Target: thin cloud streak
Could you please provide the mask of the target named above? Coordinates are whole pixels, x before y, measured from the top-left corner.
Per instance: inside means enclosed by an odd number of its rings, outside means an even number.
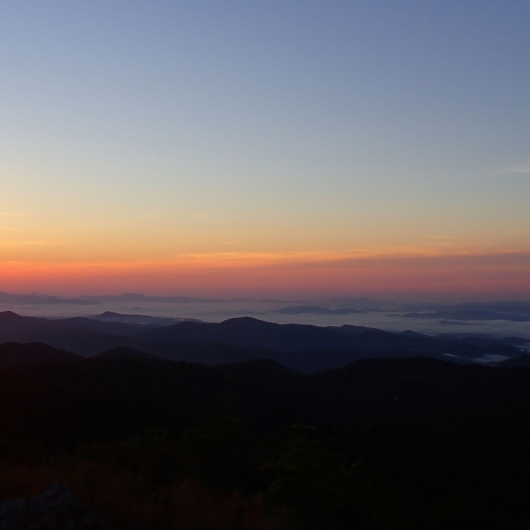
[[[499,261],[525,261],[530,255],[530,248],[510,249],[485,248],[479,245],[474,248],[468,245],[461,246],[445,242],[427,247],[391,247],[376,249],[363,248],[340,251],[297,251],[275,252],[229,252],[180,254],[169,260],[101,261],[38,261],[4,260],[3,265],[11,264],[23,268],[44,267],[42,268],[93,269],[114,269],[174,267],[183,268],[229,268],[255,268],[312,264],[319,265],[331,265],[373,263],[423,261],[463,261],[470,262],[488,260]],[[64,244],[64,242],[51,240],[37,240],[33,241],[20,241],[15,244]]]
[[[512,174],[523,175],[530,175],[530,162],[521,164],[510,166],[499,171],[494,173],[494,175],[508,175]]]

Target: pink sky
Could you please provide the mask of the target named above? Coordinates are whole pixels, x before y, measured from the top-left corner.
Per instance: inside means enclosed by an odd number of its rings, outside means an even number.
[[[172,261],[144,261],[115,263],[95,262],[60,263],[26,262],[5,262],[1,264],[0,290],[8,292],[35,292],[66,295],[97,294],[118,294],[132,291],[147,294],[185,295],[204,297],[295,297],[366,296],[402,299],[448,299],[475,300],[530,297],[530,252],[466,253],[462,252],[447,254],[409,252],[397,254],[329,253],[252,254],[188,255]]]

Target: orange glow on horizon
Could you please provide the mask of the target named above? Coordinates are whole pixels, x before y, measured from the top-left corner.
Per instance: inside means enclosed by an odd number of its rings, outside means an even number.
[[[101,262],[52,263],[48,262],[0,262],[0,290],[11,292],[28,292],[33,291],[66,295],[95,294],[118,294],[131,291],[154,294],[205,296],[357,296],[428,295],[461,294],[465,296],[530,296],[530,251],[513,251],[482,253],[456,249],[446,253],[412,248],[408,249],[377,251],[260,253],[193,254],[180,256],[171,261]]]

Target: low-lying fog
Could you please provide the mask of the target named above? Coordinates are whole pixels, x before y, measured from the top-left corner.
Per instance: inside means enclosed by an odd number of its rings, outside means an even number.
[[[429,334],[452,333],[488,334],[499,337],[516,336],[530,339],[530,302],[499,302],[451,305],[403,304],[358,299],[306,300],[258,300],[246,299],[224,300],[208,300],[172,297],[150,297],[139,295],[131,295],[96,297],[81,297],[69,300],[39,295],[8,295],[0,292],[0,311],[8,310],[27,316],[60,317],[97,315],[107,311],[129,314],[142,314],[156,316],[197,319],[210,322],[219,322],[233,317],[250,316],[271,322],[311,324],[321,326],[339,326],[345,324],[372,327],[392,331],[412,330]]]

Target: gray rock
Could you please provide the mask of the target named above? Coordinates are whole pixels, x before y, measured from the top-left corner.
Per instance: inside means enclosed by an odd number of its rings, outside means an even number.
[[[30,498],[21,497],[8,500],[0,504],[0,530],[112,530],[91,511],[76,500],[66,484],[55,483],[42,493]]]

